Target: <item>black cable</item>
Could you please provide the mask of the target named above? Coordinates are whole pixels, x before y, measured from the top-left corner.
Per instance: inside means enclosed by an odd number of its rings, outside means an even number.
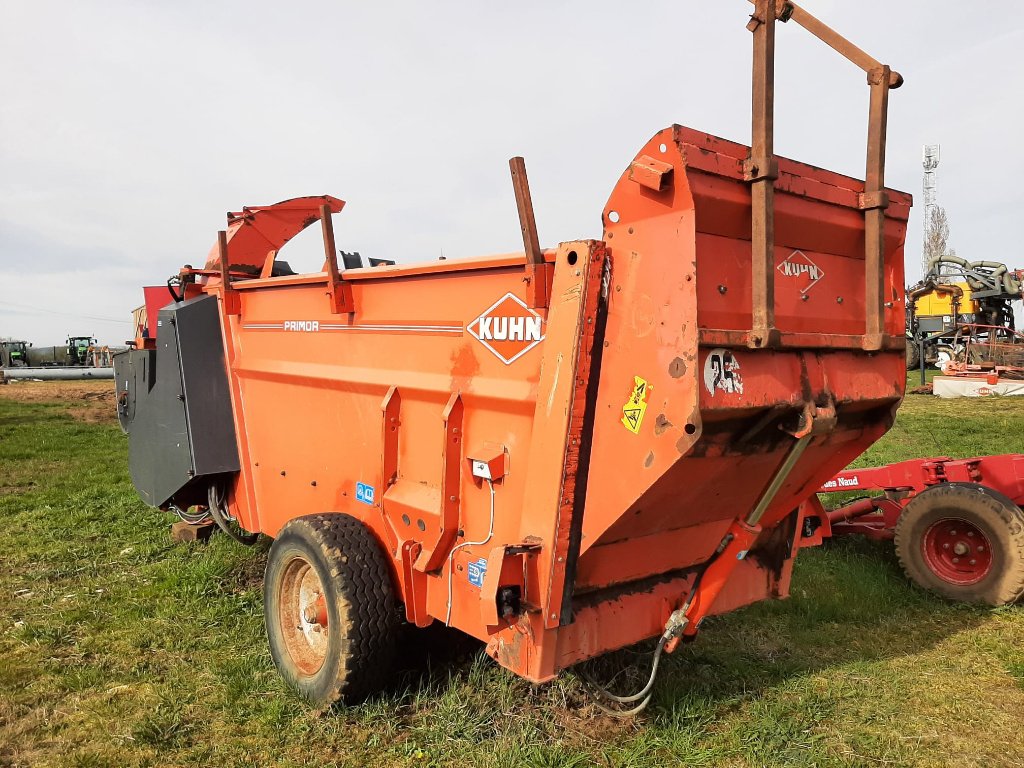
[[[221,507],[223,502],[216,483],[211,483],[208,489],[208,510],[214,521],[222,531],[235,541],[245,546],[253,546],[259,538],[259,533],[240,532],[231,527],[226,513]]]
[[[184,288],[181,284],[179,276],[173,276],[167,279],[167,289],[175,303],[181,303],[184,299]],[[176,284],[182,287],[182,292],[180,295],[176,293],[172,285]]]

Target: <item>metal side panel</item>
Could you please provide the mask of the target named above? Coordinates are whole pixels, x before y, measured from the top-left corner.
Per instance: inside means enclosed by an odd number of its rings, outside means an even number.
[[[167,309],[176,332],[171,335],[177,339],[177,352],[193,466],[196,477],[240,470],[227,374],[223,351],[222,334],[217,299],[211,296],[204,296]]]
[[[194,480],[203,476],[239,470],[239,464],[223,355],[222,336],[216,299],[206,296],[163,308],[158,315],[160,331],[156,350],[132,350],[116,357],[115,370],[121,424],[129,436],[129,469],[134,484],[141,497],[150,505],[162,506]]]

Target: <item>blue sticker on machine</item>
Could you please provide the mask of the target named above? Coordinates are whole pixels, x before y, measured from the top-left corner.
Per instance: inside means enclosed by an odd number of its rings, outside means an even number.
[[[356,491],[356,500],[369,505],[374,505],[375,490],[373,486],[361,482],[357,482]]]
[[[482,588],[487,569],[487,559],[481,558],[476,561],[471,561],[468,565],[468,580],[470,584]]]

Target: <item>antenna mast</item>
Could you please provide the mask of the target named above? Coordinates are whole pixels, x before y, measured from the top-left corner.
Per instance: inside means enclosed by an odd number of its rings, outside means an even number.
[[[937,205],[937,169],[940,159],[940,145],[924,145],[922,154],[923,176],[923,220],[922,261],[922,274],[927,272],[929,259],[928,246],[928,240],[934,211]]]

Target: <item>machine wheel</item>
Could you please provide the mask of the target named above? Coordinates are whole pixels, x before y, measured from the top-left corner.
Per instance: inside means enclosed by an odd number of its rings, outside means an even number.
[[[895,545],[899,560],[908,577],[919,585],[948,599],[993,605],[1004,605],[1017,601],[1024,593],[1024,512],[1007,497],[982,485],[970,483],[945,483],[922,492],[907,504],[900,516],[895,529]]]
[[[327,707],[338,700],[353,704],[382,688],[391,669],[395,653],[399,614],[386,555],[369,529],[358,520],[342,513],[295,518],[283,528],[270,549],[264,584],[264,610],[271,653],[278,670],[289,685],[315,706]]]
[[[906,341],[906,365],[908,370],[915,370],[919,368],[920,364],[920,348],[917,342],[908,338]]]

